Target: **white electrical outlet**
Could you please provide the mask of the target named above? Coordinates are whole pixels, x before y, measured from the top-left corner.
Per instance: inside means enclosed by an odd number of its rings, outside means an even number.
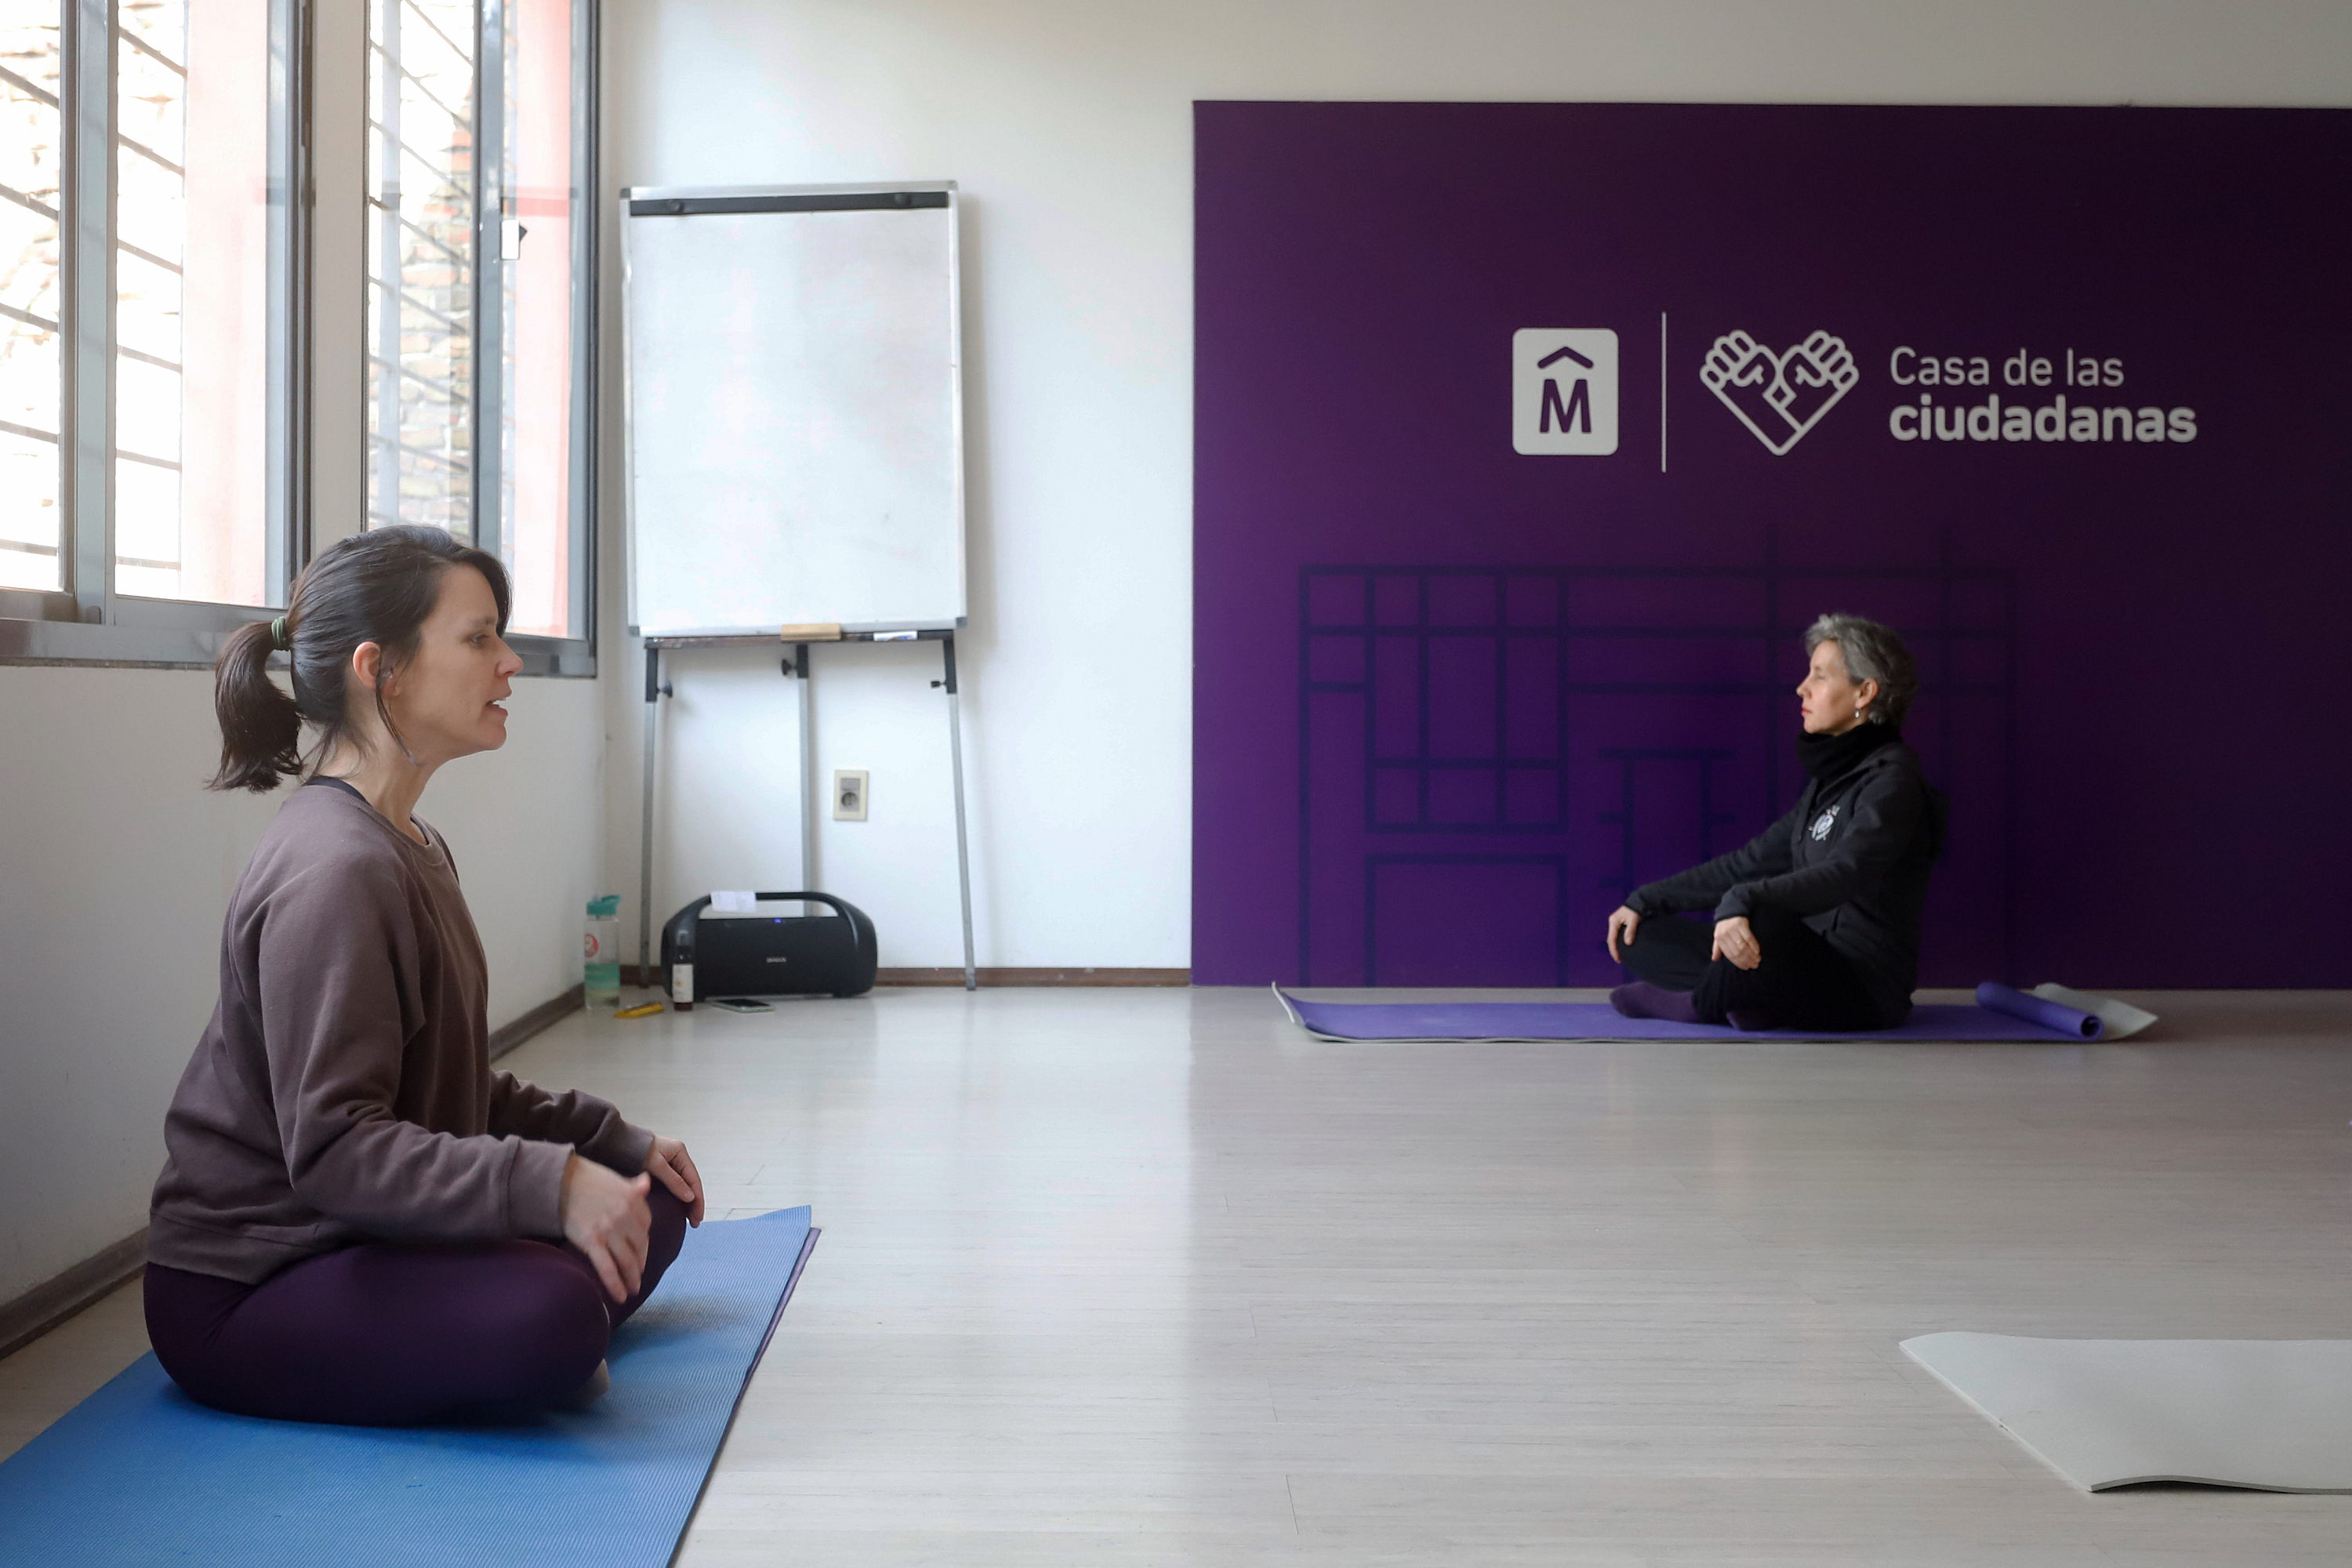
[[[833,776],[833,819],[845,821],[863,821],[868,818],[868,773],[866,770],[835,770]]]

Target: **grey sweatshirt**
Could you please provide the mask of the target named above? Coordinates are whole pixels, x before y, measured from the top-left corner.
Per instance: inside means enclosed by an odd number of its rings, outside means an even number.
[[[488,1068],[485,959],[444,839],[424,825],[429,845],[404,835],[349,787],[317,784],[297,789],[264,834],[236,891],[224,925],[219,1000],[165,1118],[166,1163],[152,1194],[149,1262],[252,1283],[299,1259],[365,1240],[457,1241],[560,1237],[561,1179],[572,1149],[626,1175],[641,1171],[652,1140],[604,1101],[580,1092],[552,1094]]]

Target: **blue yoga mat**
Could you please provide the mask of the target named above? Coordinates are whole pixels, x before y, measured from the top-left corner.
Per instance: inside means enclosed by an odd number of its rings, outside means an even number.
[[[1954,1042],[2089,1040],[2101,1038],[2105,1028],[2098,1016],[1989,982],[1979,988],[1978,1005],[1922,1005],[1896,1028],[1854,1033],[1790,1030],[1744,1032],[1723,1026],[1622,1017],[1605,1003],[1427,1002],[1423,1003],[1361,1003],[1306,1000],[1276,989],[1276,995],[1294,1020],[1314,1034],[1344,1041],[1569,1041],[1824,1039]]]
[[[293,1424],[222,1415],[186,1400],[148,1354],[0,1466],[0,1566],[68,1564],[390,1568],[660,1568],[671,1560],[746,1385],[815,1238],[807,1207],[696,1228],[655,1294],[614,1337],[612,1392],[591,1409],[501,1426],[387,1429]]]

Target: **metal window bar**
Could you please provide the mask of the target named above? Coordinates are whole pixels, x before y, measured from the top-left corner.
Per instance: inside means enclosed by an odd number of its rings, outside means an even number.
[[[467,59],[467,52],[440,28],[428,13],[407,0],[399,0],[393,9],[392,24],[396,40],[399,11],[408,11],[414,13],[417,21],[423,24],[425,29],[442,41],[454,56],[462,60]],[[476,66],[478,71],[478,61],[468,61]]]
[[[400,226],[407,229],[417,238],[439,249],[457,266],[467,265],[467,259],[464,254],[430,231],[404,216],[395,205],[386,203],[371,195],[367,203]],[[372,278],[370,281],[382,281]]]
[[[186,169],[140,142],[118,132],[114,139],[117,145],[140,155],[183,180],[186,178]]]
[[[62,109],[61,100],[31,79],[4,67],[0,67],[0,81],[14,87],[22,92],[53,108]]]
[[[184,268],[181,264],[172,261],[135,245],[121,240],[118,237],[115,241],[115,247],[122,252],[177,275],[184,275]]]
[[[415,296],[405,291],[383,279],[372,275],[365,280],[370,288],[386,290],[409,308],[431,317],[448,328],[454,333],[465,333],[470,330],[466,323],[428,305]]]
[[[402,442],[396,438],[371,433],[366,438],[371,445],[389,447],[399,452],[425,461],[436,462],[458,469],[470,469],[469,459],[453,457],[433,449]]]
[[[383,49],[372,40],[369,45],[370,52],[383,58],[393,73],[415,85],[420,93],[454,120],[463,121],[467,117],[443,101],[424,76],[409,70],[397,60],[384,54]],[[369,122],[373,127],[374,121],[371,119]]]
[[[57,443],[62,439],[58,432],[48,431],[0,419],[0,432],[47,442]]]
[[[454,143],[450,147],[439,150],[443,156],[436,158],[433,150],[423,149],[372,119],[368,123],[380,136],[436,178],[450,183],[446,188],[454,194],[454,167],[457,155],[472,152],[470,146]],[[401,184],[394,178],[388,188],[397,191]],[[465,205],[470,211],[471,204],[469,192]]]
[[[367,358],[370,365],[390,370],[393,374],[415,383],[446,402],[456,404],[462,401],[462,394],[455,379],[438,379],[424,375],[397,363],[387,363],[371,353]]]
[[[114,28],[114,35],[117,39],[157,61],[184,78],[188,74],[185,64],[168,56],[131,30],[122,27],[118,24]]]
[[[0,184],[0,198],[11,201],[55,222],[62,222],[59,209],[43,204],[37,198],[5,184]]]
[[[17,321],[43,331],[53,332],[62,331],[62,322],[43,318],[33,313],[5,303],[0,303],[0,316]]]

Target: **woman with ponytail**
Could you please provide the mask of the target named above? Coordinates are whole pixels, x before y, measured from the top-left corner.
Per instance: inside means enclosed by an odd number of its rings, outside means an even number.
[[[504,744],[509,682],[521,666],[503,638],[510,601],[502,565],[438,529],[401,525],[340,541],[303,572],[285,616],[236,632],[218,658],[215,698],[224,749],[212,788],[267,792],[308,771],[254,851],[224,923],[220,1000],[167,1113],[168,1161],[154,1191],[144,1289],[149,1331],[159,1362],[194,1399],[236,1414],[318,1422],[396,1426],[582,1402],[602,1391],[610,1331],[646,1300],[704,1209],[700,1178],[683,1145],[629,1124],[609,1103],[577,1091],[554,1095],[488,1067],[485,963],[446,841],[412,812],[441,765]],[[279,652],[290,662],[290,695],[268,669]]]

